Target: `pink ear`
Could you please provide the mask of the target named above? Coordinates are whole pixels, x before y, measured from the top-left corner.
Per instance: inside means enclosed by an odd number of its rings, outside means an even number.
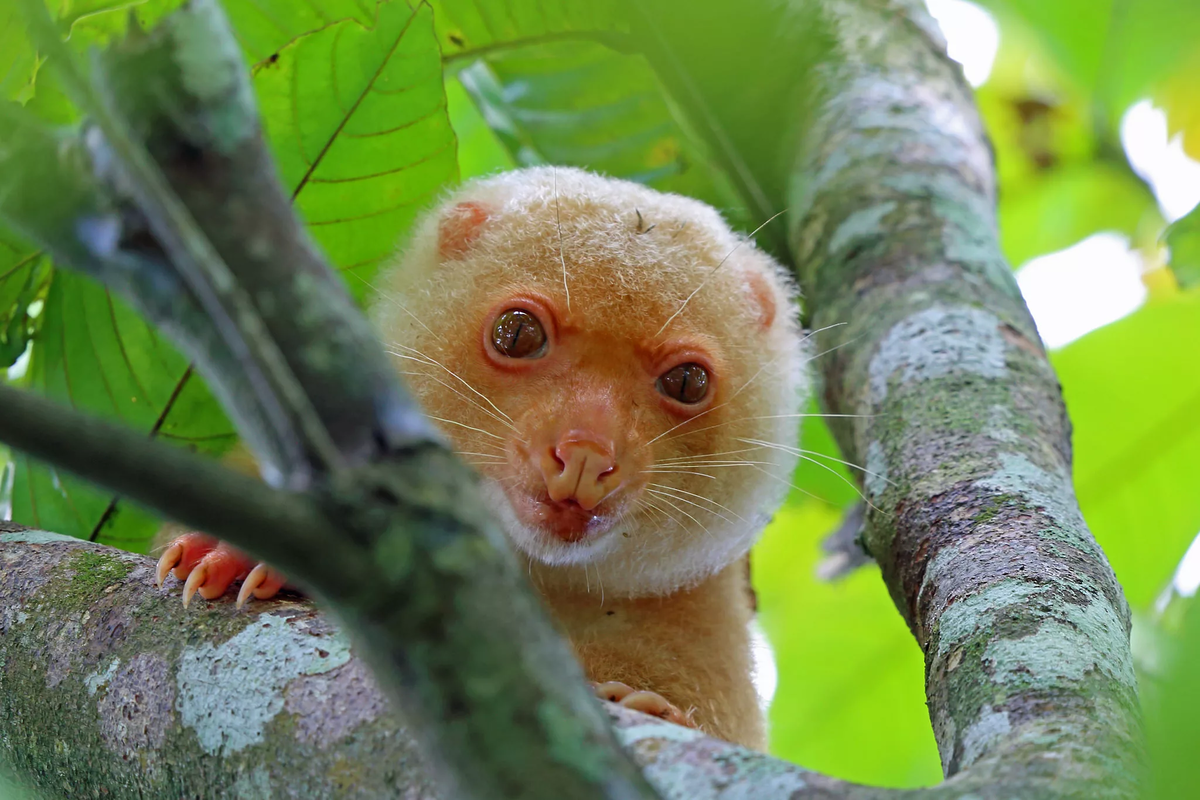
[[[487,208],[479,203],[467,201],[457,204],[447,211],[438,224],[438,250],[441,257],[449,259],[458,258],[465,254],[481,233],[484,225],[490,216]]]
[[[766,277],[755,270],[747,270],[746,275],[746,286],[749,299],[758,309],[758,321],[762,329],[766,329],[770,327],[776,317],[776,305],[774,293]]]

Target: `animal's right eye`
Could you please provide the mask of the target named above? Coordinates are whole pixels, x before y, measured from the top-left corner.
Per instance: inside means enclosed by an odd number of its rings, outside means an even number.
[[[500,314],[493,324],[491,342],[497,352],[507,357],[526,359],[539,358],[546,353],[547,345],[547,336],[541,323],[533,314],[521,309],[509,309]]]

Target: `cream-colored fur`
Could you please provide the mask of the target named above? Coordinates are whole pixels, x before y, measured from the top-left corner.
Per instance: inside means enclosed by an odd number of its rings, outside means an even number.
[[[730,229],[713,208],[697,201],[573,169],[539,167],[465,184],[420,223],[398,262],[383,276],[375,317],[384,342],[397,354],[397,367],[463,457],[477,465],[499,519],[570,636],[593,680],[622,680],[685,707],[694,706],[702,728],[745,744],[761,745],[761,723],[749,675],[748,610],[743,576],[737,566],[786,494],[798,456],[747,440],[797,447],[800,406],[808,391],[792,282],[773,260]],[[618,521],[578,542],[564,542],[524,523],[517,508],[536,483],[513,454],[530,435],[588,398],[613,403],[631,462],[641,466],[622,492]],[[555,307],[563,334],[588,338],[593,353],[558,371],[514,377],[490,367],[484,354],[486,330],[507,299],[530,293]],[[653,379],[633,355],[695,346],[715,364],[712,404],[692,419],[674,417],[654,402]],[[488,214],[460,249],[439,247],[439,225],[466,202]]]

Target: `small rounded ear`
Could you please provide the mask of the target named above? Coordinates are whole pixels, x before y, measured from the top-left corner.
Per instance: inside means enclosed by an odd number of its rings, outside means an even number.
[[[463,256],[481,233],[490,215],[489,211],[483,204],[468,201],[459,203],[445,212],[438,224],[438,253],[443,258],[452,259]]]
[[[764,330],[770,327],[775,319],[777,310],[774,290],[768,278],[757,270],[751,269],[745,272],[748,299],[757,311],[757,320],[760,328]]]

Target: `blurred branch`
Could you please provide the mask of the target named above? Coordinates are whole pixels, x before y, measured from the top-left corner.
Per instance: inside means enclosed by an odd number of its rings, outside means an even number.
[[[214,0],[194,0],[149,34],[134,32],[94,61],[91,85],[59,42],[40,2],[21,0],[44,51],[63,67],[67,85],[96,121],[80,136],[50,134],[15,109],[3,116],[15,136],[5,141],[0,214],[67,264],[86,270],[123,292],[191,349],[206,377],[215,385],[276,483],[307,488],[303,496],[268,490],[142,439],[6,389],[5,438],[267,559],[332,605],[362,644],[384,687],[414,721],[448,794],[461,797],[584,798],[650,798],[655,794],[618,747],[569,650],[551,626],[476,491],[473,474],[449,453],[400,385],[387,357],[341,283],[313,248],[279,183],[261,132],[239,48]],[[54,768],[44,760],[25,777],[49,780]],[[195,332],[209,348],[193,345]]]

